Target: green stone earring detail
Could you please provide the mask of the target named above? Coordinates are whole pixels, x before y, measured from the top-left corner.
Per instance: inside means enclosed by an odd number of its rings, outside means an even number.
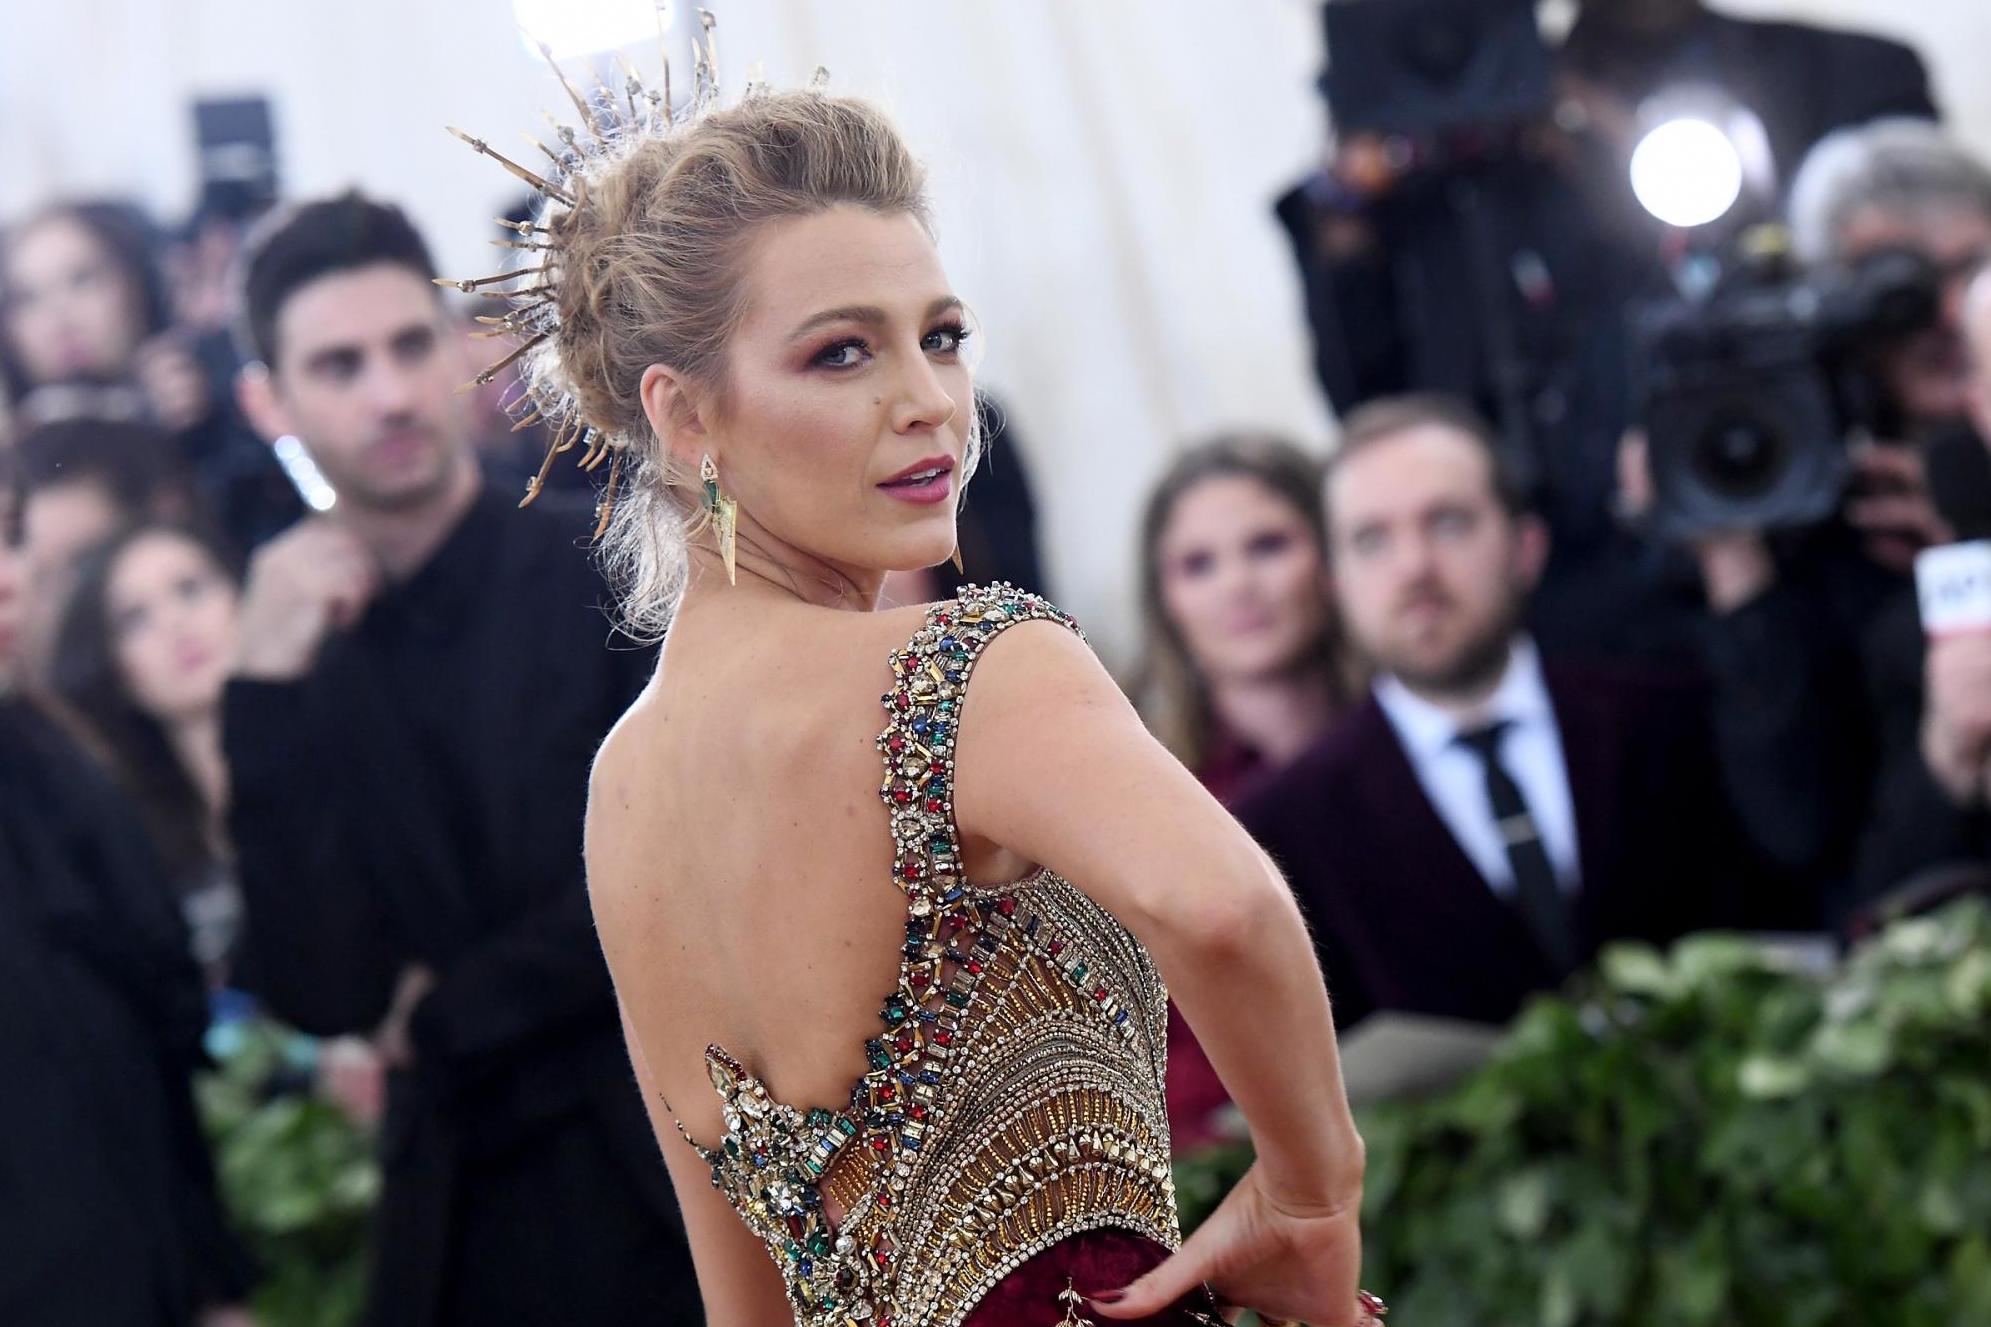
[[[717,466],[708,453],[701,460],[700,476],[704,489],[704,505],[715,527],[719,549],[730,585],[736,583],[736,545],[737,501],[723,494],[719,487]]]

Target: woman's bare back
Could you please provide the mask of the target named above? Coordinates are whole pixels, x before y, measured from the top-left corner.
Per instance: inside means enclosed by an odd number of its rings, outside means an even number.
[[[841,1108],[865,1067],[864,1042],[876,1032],[879,1004],[896,988],[906,899],[891,881],[892,845],[886,812],[878,797],[880,696],[891,680],[887,660],[920,627],[924,606],[857,613],[743,595],[739,604],[716,598],[673,628],[655,678],[610,737],[598,761],[589,820],[590,886],[600,907],[605,890],[620,894],[641,966],[618,973],[624,1005],[653,1084],[693,1138],[708,1142],[722,1132],[718,1102],[707,1080],[703,1051],[715,1042],[741,1057],[785,1102]],[[1030,864],[987,844],[964,843],[971,879],[1000,880],[1021,876]]]

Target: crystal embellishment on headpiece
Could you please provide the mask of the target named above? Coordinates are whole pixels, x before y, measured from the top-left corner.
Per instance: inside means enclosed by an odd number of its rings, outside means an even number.
[[[561,329],[557,287],[562,278],[559,228],[543,219],[554,207],[574,211],[588,205],[583,166],[645,140],[675,133],[721,102],[714,17],[709,11],[698,9],[699,31],[693,36],[694,86],[689,105],[681,112],[673,108],[668,51],[662,49],[664,4],[657,5],[662,66],[660,87],[647,86],[625,59],[616,57],[623,79],[620,91],[599,78],[593,96],[585,96],[565,74],[544,42],[539,47],[580,119],[579,129],[547,117],[558,145],[552,147],[529,134],[526,139],[547,159],[545,168],[528,168],[491,146],[489,142],[452,126],[448,131],[530,187],[542,204],[541,220],[497,220],[516,237],[491,241],[519,259],[513,270],[468,279],[436,278],[436,284],[508,305],[501,314],[478,316],[481,338],[511,338],[517,343],[501,358],[483,368],[462,390],[484,385],[521,360],[551,347]],[[528,505],[540,494],[556,457],[579,449],[582,468],[592,471],[607,459],[611,467],[597,507],[596,539],[606,531],[620,482],[623,449],[609,431],[587,419],[574,392],[541,375],[527,374],[523,393],[505,404],[515,432],[542,423],[552,430],[547,452],[519,505]],[[750,98],[765,87],[755,72],[742,95]],[[821,92],[829,75],[819,67],[809,87]]]

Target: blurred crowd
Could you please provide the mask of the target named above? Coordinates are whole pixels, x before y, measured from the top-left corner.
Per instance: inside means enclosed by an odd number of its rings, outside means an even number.
[[[1845,936],[1984,882],[1991,859],[1991,630],[1929,634],[1918,615],[1913,571],[1924,550],[1991,536],[1991,169],[1944,130],[1917,56],[1879,38],[1721,16],[1690,0],[1589,0],[1560,46],[1540,46],[1543,101],[1405,111],[1357,77],[1352,45],[1410,14],[1435,34],[1472,13],[1478,51],[1524,6],[1364,0],[1329,6],[1331,149],[1275,210],[1292,237],[1318,377],[1341,422],[1332,451],[1253,428],[1177,440],[1137,531],[1144,651],[1127,684],[1157,733],[1279,861],[1309,914],[1343,1025],[1389,1010],[1500,1024],[1618,938],[1662,940],[1711,926]],[[592,749],[648,675],[650,651],[612,629],[612,595],[585,553],[590,477],[556,465],[545,502],[513,510],[547,443],[504,373],[468,395],[483,308],[438,292],[426,244],[393,202],[353,193],[205,213],[174,230],[119,202],[50,200],[7,216],[0,244],[0,735],[0,1053],[6,1069],[0,1320],[18,1324],[244,1322],[259,1270],[230,1229],[190,1091],[221,1021],[254,1008],[322,1040],[326,1091],[375,1135],[385,1178],[370,1263],[373,1322],[697,1321],[698,1299],[587,911],[578,833]],[[1673,87],[1718,88],[1753,116],[1761,176],[1730,215],[1683,230],[1642,209],[1626,169],[1646,108]],[[1002,578],[1045,592],[1023,452],[984,397],[991,453],[962,510],[964,567],[894,578],[902,601]],[[1178,1149],[1226,1130],[1223,1091],[1181,1019],[1171,1022],[1171,1110]]]

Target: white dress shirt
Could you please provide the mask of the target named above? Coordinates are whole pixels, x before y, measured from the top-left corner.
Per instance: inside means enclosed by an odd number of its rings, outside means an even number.
[[[1414,694],[1393,675],[1382,675],[1374,682],[1374,693],[1401,742],[1425,794],[1462,849],[1495,893],[1510,897],[1515,889],[1512,867],[1488,797],[1485,765],[1478,755],[1457,741],[1459,734],[1499,722],[1508,724],[1500,739],[1499,760],[1520,789],[1550,861],[1566,891],[1573,891],[1581,881],[1573,802],[1559,730],[1543,676],[1538,650],[1527,637],[1516,637],[1502,681],[1476,716],[1464,722]]]

